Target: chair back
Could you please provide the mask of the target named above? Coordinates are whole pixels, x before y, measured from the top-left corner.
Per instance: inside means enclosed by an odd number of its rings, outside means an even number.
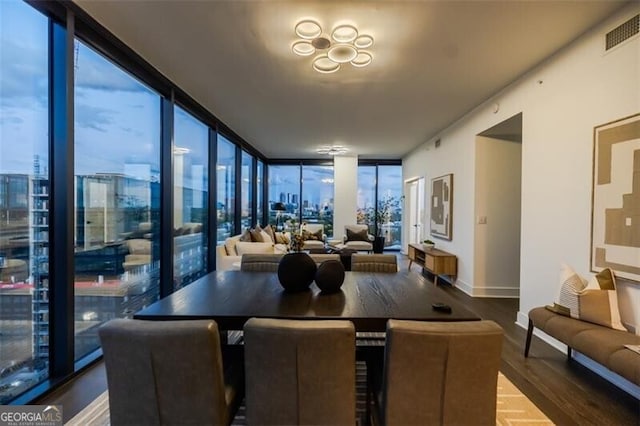
[[[392,254],[364,254],[354,253],[351,258],[351,271],[368,272],[373,272],[394,273],[398,272],[397,257]]]
[[[502,328],[492,321],[446,322],[428,322],[389,320],[387,326],[387,335],[382,392],[382,407],[383,425],[407,425],[428,424],[451,425],[469,424],[494,426],[496,422],[497,377],[500,363],[503,334]]]
[[[355,332],[353,324],[348,321],[315,321],[264,319],[252,318],[244,325],[245,353],[247,425],[317,424],[355,424]]]
[[[112,425],[155,424],[208,424],[225,425],[230,423],[233,415],[229,410],[226,402],[220,339],[216,322],[208,320],[186,321],[148,321],[121,319],[113,319],[98,329],[106,368],[109,397],[110,420]]]
[[[241,258],[241,271],[254,272],[277,272],[279,263],[283,256],[283,254],[267,254],[264,253],[260,254],[243,254]]]
[[[369,225],[365,224],[352,224],[350,225],[345,225],[345,236],[346,234],[347,229],[351,231],[352,232],[360,232],[364,230],[366,230],[368,234]]]
[[[311,233],[316,233],[321,230],[324,235],[324,225],[322,224],[306,224],[305,226],[304,224],[304,229]]]
[[[317,266],[318,266],[323,262],[329,260],[335,260],[340,261],[340,255],[338,254],[320,254],[310,253],[309,256],[313,259]]]

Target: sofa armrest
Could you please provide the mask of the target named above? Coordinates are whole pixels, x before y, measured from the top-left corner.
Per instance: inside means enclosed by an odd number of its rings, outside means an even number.
[[[239,270],[238,266],[241,261],[241,256],[216,256],[216,271]]]

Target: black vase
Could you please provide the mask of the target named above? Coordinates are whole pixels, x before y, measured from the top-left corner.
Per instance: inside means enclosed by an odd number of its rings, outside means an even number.
[[[308,289],[314,279],[317,268],[315,261],[306,253],[302,252],[292,252],[284,255],[279,264],[277,273],[279,281],[285,291],[292,292],[302,291]]]
[[[345,276],[345,268],[341,261],[335,260],[327,260],[320,264],[315,275],[315,282],[319,289],[324,293],[334,293],[340,290],[342,284],[343,284]]]

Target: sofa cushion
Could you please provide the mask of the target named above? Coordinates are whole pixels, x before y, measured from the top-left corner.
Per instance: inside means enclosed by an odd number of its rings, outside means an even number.
[[[635,362],[640,364],[640,356],[632,351],[624,347],[625,344],[640,344],[640,337],[625,331],[612,330],[608,328],[592,324],[590,329],[582,331],[576,334],[572,340],[571,345],[574,349],[586,355],[590,358],[612,369],[609,365],[609,360],[614,353],[622,350],[627,351],[635,355]]]
[[[263,241],[264,242],[274,243],[275,242],[269,233],[263,229],[263,230],[260,231]]]
[[[264,239],[262,235],[262,230],[258,227],[255,229],[249,229],[249,234],[250,232],[252,242],[264,242]]]
[[[272,242],[277,243],[277,241],[275,231],[271,226],[270,224],[263,228],[263,229],[270,237],[272,241]]]
[[[254,242],[250,243],[246,242],[238,242],[235,247],[238,255],[249,254],[270,253],[274,253],[273,244],[264,242],[260,243],[256,243]]]

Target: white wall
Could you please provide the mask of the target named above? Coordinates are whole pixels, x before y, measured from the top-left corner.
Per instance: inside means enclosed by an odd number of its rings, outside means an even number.
[[[440,247],[457,255],[459,259],[458,286],[474,291],[474,213],[475,139],[477,134],[519,113],[523,112],[522,173],[522,208],[519,324],[524,325],[529,309],[552,302],[557,291],[559,267],[562,261],[570,264],[582,275],[589,276],[593,127],[640,112],[640,36],[630,40],[606,53],[603,48],[605,33],[640,12],[640,6],[633,4],[604,22],[490,99],[441,133],[442,146],[435,148],[433,139],[427,142],[403,159],[405,178],[424,174],[428,179],[447,173],[454,173],[453,241],[439,243]],[[623,322],[640,326],[640,284],[621,285],[619,289]],[[494,114],[491,106],[499,102],[499,111]]]
[[[356,224],[357,196],[357,190],[358,184],[357,180],[358,170],[358,160],[356,156],[334,156],[334,239],[341,239],[344,233],[345,225]]]
[[[475,222],[473,295],[489,295],[509,297],[519,297],[520,267],[521,191],[521,160],[522,144],[518,142],[478,136],[475,145],[476,154],[475,171]],[[480,223],[480,218],[484,218],[484,223]]]

